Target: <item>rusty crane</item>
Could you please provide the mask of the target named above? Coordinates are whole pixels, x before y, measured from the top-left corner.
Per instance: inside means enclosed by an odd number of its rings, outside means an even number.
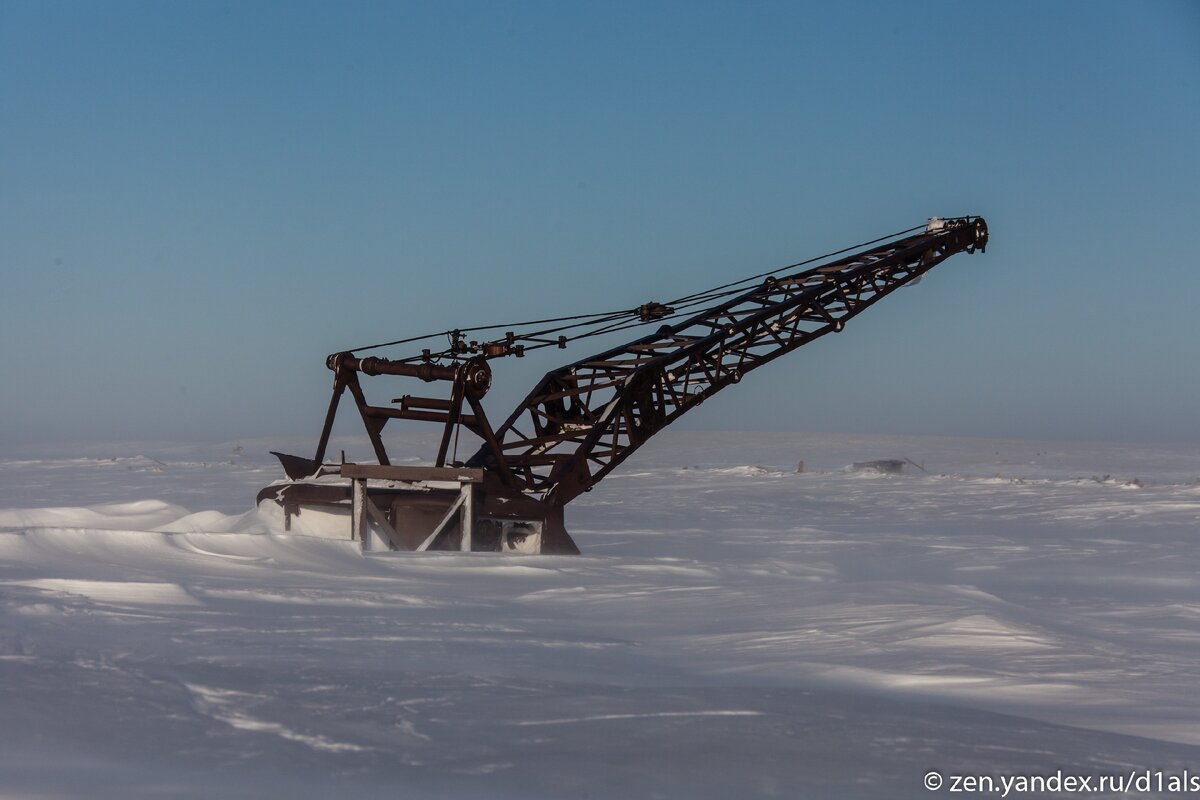
[[[279,504],[289,528],[306,518],[334,519],[341,533],[362,542],[364,549],[488,551],[563,554],[580,552],[564,526],[564,507],[607,475],[661,429],[747,373],[826,334],[842,330],[846,322],[898,288],[909,285],[950,256],[984,250],[989,233],[982,217],[932,218],[925,225],[667,302],[653,302],[618,312],[539,320],[518,325],[467,328],[335,353],[325,363],[334,376],[333,393],[313,458],[277,453],[288,478],[260,491],[259,504]],[[636,339],[547,372],[501,424],[494,427],[481,404],[491,385],[491,361],[626,330],[640,331]],[[414,420],[441,426],[440,444],[432,467],[393,466],[381,432],[392,419]],[[377,463],[327,462],[326,452],[341,398],[349,391],[372,445]],[[387,406],[371,405],[364,394],[362,377],[394,376],[447,387],[440,397],[404,394]],[[442,337],[446,347],[396,359],[357,355],[378,347],[407,345]],[[462,427],[482,441],[477,451],[463,462],[450,459],[450,444]]]

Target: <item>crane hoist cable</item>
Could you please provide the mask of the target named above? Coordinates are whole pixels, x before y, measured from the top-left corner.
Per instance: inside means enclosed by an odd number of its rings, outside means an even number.
[[[354,353],[445,337],[449,342],[449,347],[436,352],[431,349],[400,361],[435,361],[455,358],[467,351],[477,351],[480,345],[501,342],[511,344],[526,342],[519,350],[518,354],[547,347],[564,347],[566,343],[652,324],[683,311],[726,298],[746,290],[751,283],[791,270],[923,229],[924,224],[786,265],[674,299],[665,303],[648,303],[638,308],[513,322],[473,326],[431,333],[348,349],[342,352]],[[507,334],[503,339],[472,343],[464,350],[461,343],[463,335],[489,330],[506,330]],[[531,326],[552,323],[568,323],[534,331],[521,330]],[[592,329],[562,336],[564,331],[576,331],[582,328]],[[557,337],[548,342],[544,337]]]

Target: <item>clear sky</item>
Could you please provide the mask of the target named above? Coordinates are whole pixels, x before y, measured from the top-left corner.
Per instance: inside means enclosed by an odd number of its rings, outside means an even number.
[[[948,260],[916,288],[892,296],[834,335],[764,368],[683,420],[689,427],[1199,441],[1200,261],[1192,237],[1200,227],[1200,4],[1184,2],[560,3],[0,2],[0,444],[71,439],[229,439],[317,432],[331,385],[323,356],[345,347],[476,323],[622,308],[686,293],[918,224],[931,215],[983,214],[993,231],[988,253]],[[501,419],[550,361],[499,362],[488,411]]]

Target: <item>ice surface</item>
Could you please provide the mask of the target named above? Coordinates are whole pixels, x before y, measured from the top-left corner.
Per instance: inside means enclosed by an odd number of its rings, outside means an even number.
[[[276,518],[250,509],[256,491],[279,475],[262,446],[112,445],[14,453],[0,463],[0,797],[381,797],[540,798],[927,797],[923,773],[1044,774],[1059,769],[1091,774],[1200,766],[1200,573],[1195,545],[1200,529],[1200,452],[1188,447],[784,434],[667,434],[569,507],[568,524],[584,556],[545,557],[434,553],[362,555],[354,543],[283,533]],[[847,471],[852,461],[907,457],[925,465],[895,476]]]

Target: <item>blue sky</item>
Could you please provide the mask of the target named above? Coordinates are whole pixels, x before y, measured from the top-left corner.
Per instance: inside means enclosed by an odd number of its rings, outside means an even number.
[[[155,438],[226,440],[317,432],[330,387],[323,356],[340,348],[475,323],[622,308],[679,295],[918,224],[931,215],[983,214],[992,228],[987,254],[957,257],[831,336],[765,368],[681,422],[692,427],[1139,440],[1200,440],[1197,302],[1200,265],[1190,238],[1200,223],[1200,6],[1189,3],[352,3],[0,2],[0,356],[8,371],[0,386],[0,443]],[[500,418],[560,353],[545,361],[500,362],[488,410]]]

